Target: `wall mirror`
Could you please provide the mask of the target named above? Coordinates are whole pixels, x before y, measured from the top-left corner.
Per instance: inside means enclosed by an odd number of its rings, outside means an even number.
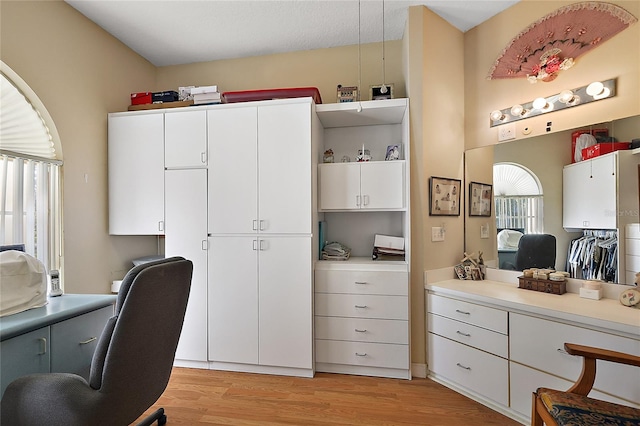
[[[566,270],[567,259],[572,241],[582,236],[584,231],[563,228],[563,166],[572,163],[572,134],[578,130],[594,131],[598,129],[606,129],[609,135],[622,142],[640,137],[640,115],[627,118],[586,126],[575,129],[468,150],[465,153],[465,185],[476,182],[493,185],[493,206],[490,217],[470,216],[465,206],[465,251],[469,253],[481,251],[488,267],[517,270],[515,262],[519,234],[541,233],[554,235],[556,242],[555,269]],[[640,222],[638,215],[640,209],[637,185],[634,193],[626,193],[619,195],[634,200],[634,209],[623,212],[631,222]],[[634,284],[628,274],[620,270],[615,281],[621,284]],[[632,156],[634,162],[640,163],[640,152]],[[465,194],[465,203],[469,202],[469,194]]]

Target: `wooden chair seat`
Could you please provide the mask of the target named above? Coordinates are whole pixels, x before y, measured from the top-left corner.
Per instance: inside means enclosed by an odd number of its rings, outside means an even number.
[[[596,426],[606,425],[611,426],[621,426],[640,425],[640,410],[635,408],[620,405],[568,392],[544,388],[539,388],[536,392],[547,410],[559,426],[569,425]]]

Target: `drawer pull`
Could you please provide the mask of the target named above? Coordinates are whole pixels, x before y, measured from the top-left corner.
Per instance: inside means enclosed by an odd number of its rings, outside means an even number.
[[[364,329],[357,329],[356,327],[355,332],[362,333],[366,332],[368,330]]]
[[[85,345],[90,343],[98,339],[96,338],[98,337],[92,337],[87,340],[79,342],[80,345]]]
[[[362,309],[367,308],[367,305],[355,305],[355,308],[359,308]]]
[[[356,352],[355,355],[359,357],[363,357],[367,356],[367,353],[360,353]]]
[[[466,315],[470,315],[470,312],[463,311],[458,309],[454,310],[458,313]]]
[[[557,348],[557,352],[564,354],[569,355],[569,353],[563,349],[561,348]]]
[[[47,339],[45,338],[39,338],[38,341],[40,342],[41,346],[41,351],[37,354],[39,355],[43,355],[47,353]]]
[[[355,281],[355,284],[360,285],[365,285],[368,283],[366,282]]]
[[[471,337],[471,334],[465,333],[458,330],[457,332],[456,330],[456,333],[466,337]]]
[[[471,367],[465,366],[460,363],[455,364],[459,367],[469,371],[471,370]]]

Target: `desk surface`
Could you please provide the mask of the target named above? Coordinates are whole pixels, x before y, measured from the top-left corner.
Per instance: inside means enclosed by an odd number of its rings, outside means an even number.
[[[0,318],[0,342],[4,340],[80,315],[105,307],[115,304],[116,295],[82,294],[65,294],[58,297],[48,297],[46,306],[32,309]]]

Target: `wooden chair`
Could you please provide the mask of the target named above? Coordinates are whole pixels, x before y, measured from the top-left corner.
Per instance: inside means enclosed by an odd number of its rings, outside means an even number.
[[[635,408],[616,404],[587,397],[595,381],[597,359],[640,367],[640,357],[633,355],[602,349],[568,343],[563,346],[569,354],[583,356],[583,370],[575,384],[568,391],[561,391],[545,388],[539,388],[533,393],[531,426],[542,426],[543,422],[548,426],[560,426],[570,424],[577,424],[586,426],[597,425],[640,425],[640,410]]]

